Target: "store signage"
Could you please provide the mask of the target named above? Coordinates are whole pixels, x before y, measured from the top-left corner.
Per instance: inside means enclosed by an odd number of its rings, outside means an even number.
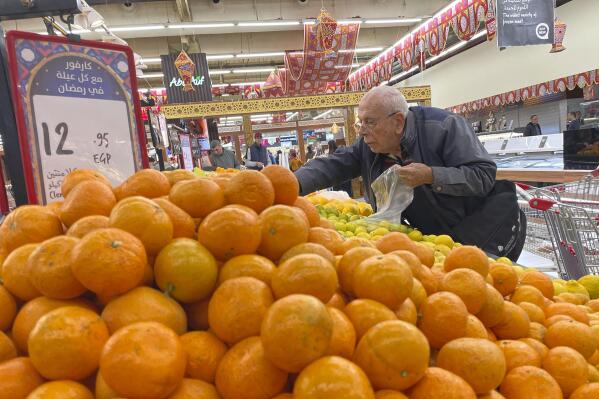
[[[73,170],[83,168],[96,169],[103,173],[114,185],[119,184],[136,171],[147,165],[146,144],[141,116],[132,51],[129,47],[89,41],[70,42],[66,38],[33,34],[24,32],[10,31],[7,36],[11,81],[28,202],[45,204],[63,199],[60,189],[64,176]]]
[[[193,53],[189,54],[183,53],[164,55],[161,56],[162,68],[164,75],[164,82],[167,93],[167,101],[169,104],[182,103],[188,103],[212,101],[212,88],[206,54],[202,53]]]
[[[543,44],[553,44],[554,38],[554,0],[497,0],[498,44],[501,47],[521,46]]]
[[[191,84],[194,86],[201,86],[203,85],[205,81],[205,77],[203,76],[194,76],[196,77],[191,77]],[[179,78],[173,78],[170,82],[169,86],[172,87],[174,86],[179,87],[184,87],[185,85],[183,79]]]

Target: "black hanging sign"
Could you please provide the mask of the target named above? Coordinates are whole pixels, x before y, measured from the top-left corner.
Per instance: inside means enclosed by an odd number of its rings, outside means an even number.
[[[554,0],[497,0],[498,43],[499,47],[506,47],[545,44],[553,44],[554,38]]]

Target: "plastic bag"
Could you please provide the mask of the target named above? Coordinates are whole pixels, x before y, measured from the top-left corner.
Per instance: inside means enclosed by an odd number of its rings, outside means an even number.
[[[402,220],[401,216],[405,209],[410,205],[413,200],[414,194],[413,188],[403,183],[396,172],[402,166],[394,165],[378,177],[371,185],[372,191],[375,195],[377,207],[377,212],[364,220],[370,222],[386,221],[397,224],[401,224]]]

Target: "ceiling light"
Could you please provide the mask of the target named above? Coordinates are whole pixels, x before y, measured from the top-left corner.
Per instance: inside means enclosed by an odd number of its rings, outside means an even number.
[[[250,86],[257,85],[261,85],[265,82],[241,82],[239,83],[231,83],[231,86]]]
[[[211,28],[232,27],[236,25],[233,23],[191,23],[189,24],[176,24],[168,25],[169,30],[170,29],[194,29]]]
[[[352,53],[350,52],[359,53],[366,53],[382,51],[383,49],[383,47],[370,47],[366,48],[357,48],[354,50],[345,49],[343,50],[339,50],[339,53]]]
[[[305,25],[315,25],[316,23],[316,21],[314,20],[307,20],[302,23]]]
[[[291,114],[292,115],[287,116],[286,121],[287,122],[294,118],[295,117],[299,114],[299,112],[295,112]]]
[[[336,69],[342,69],[351,68],[355,68],[360,66],[360,64],[356,63],[349,65],[340,65],[333,67]]]
[[[229,86],[229,84],[216,84],[212,85],[212,88],[223,88]]]
[[[143,25],[139,26],[130,26],[120,27],[110,28],[110,31],[115,32],[130,32],[135,31],[154,30],[158,30],[165,29],[165,25]]]
[[[444,51],[438,55],[430,58],[425,61],[426,64],[429,64],[438,59],[442,57],[444,57],[450,54],[467,45],[469,42],[479,38],[487,34],[487,30],[482,30],[484,31],[479,32],[472,37],[472,38],[467,41],[462,41],[455,45]]]
[[[324,112],[320,114],[313,118],[313,120],[320,119],[330,114],[333,110],[331,109],[329,110]]]
[[[414,66],[408,70],[400,73],[390,78],[389,81],[393,81],[401,78],[415,71],[419,68],[418,66]]]
[[[220,54],[218,55],[207,55],[206,58],[208,60],[212,60],[229,59],[234,58],[234,55],[232,54]]]
[[[300,25],[300,21],[257,21],[255,22],[239,22],[237,25],[241,27],[251,27],[272,26],[283,26]]]
[[[236,54],[235,57],[238,58],[254,58],[273,57],[277,57],[284,56],[286,52],[267,52],[263,53],[246,53]]]
[[[213,70],[209,70],[209,75],[215,75],[230,74],[231,72],[231,70],[220,70],[217,69]]]
[[[164,77],[164,74],[162,73],[155,73],[153,74],[145,74],[140,76],[140,78],[147,78],[145,79],[154,78],[159,78]]]
[[[422,18],[399,18],[395,19],[369,19],[364,22],[366,24],[390,24],[407,23],[405,24],[416,23],[422,21]]]
[[[361,24],[363,21],[360,19],[350,19],[348,20],[340,20],[336,22],[339,24],[345,24],[356,23]]]
[[[233,73],[239,74],[246,73],[263,73],[270,72],[274,71],[274,67],[270,68],[253,68],[235,69],[234,68]]]
[[[161,58],[157,57],[155,58],[142,58],[142,62],[147,64],[150,63],[161,63]]]
[[[386,85],[390,82],[388,80],[386,81],[384,81],[379,84],[381,86]]]

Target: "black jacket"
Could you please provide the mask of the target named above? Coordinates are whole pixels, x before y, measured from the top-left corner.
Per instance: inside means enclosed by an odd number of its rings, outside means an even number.
[[[542,133],[541,128],[539,124],[534,124],[530,121],[526,126],[524,134],[525,137],[530,136],[542,135]]]

